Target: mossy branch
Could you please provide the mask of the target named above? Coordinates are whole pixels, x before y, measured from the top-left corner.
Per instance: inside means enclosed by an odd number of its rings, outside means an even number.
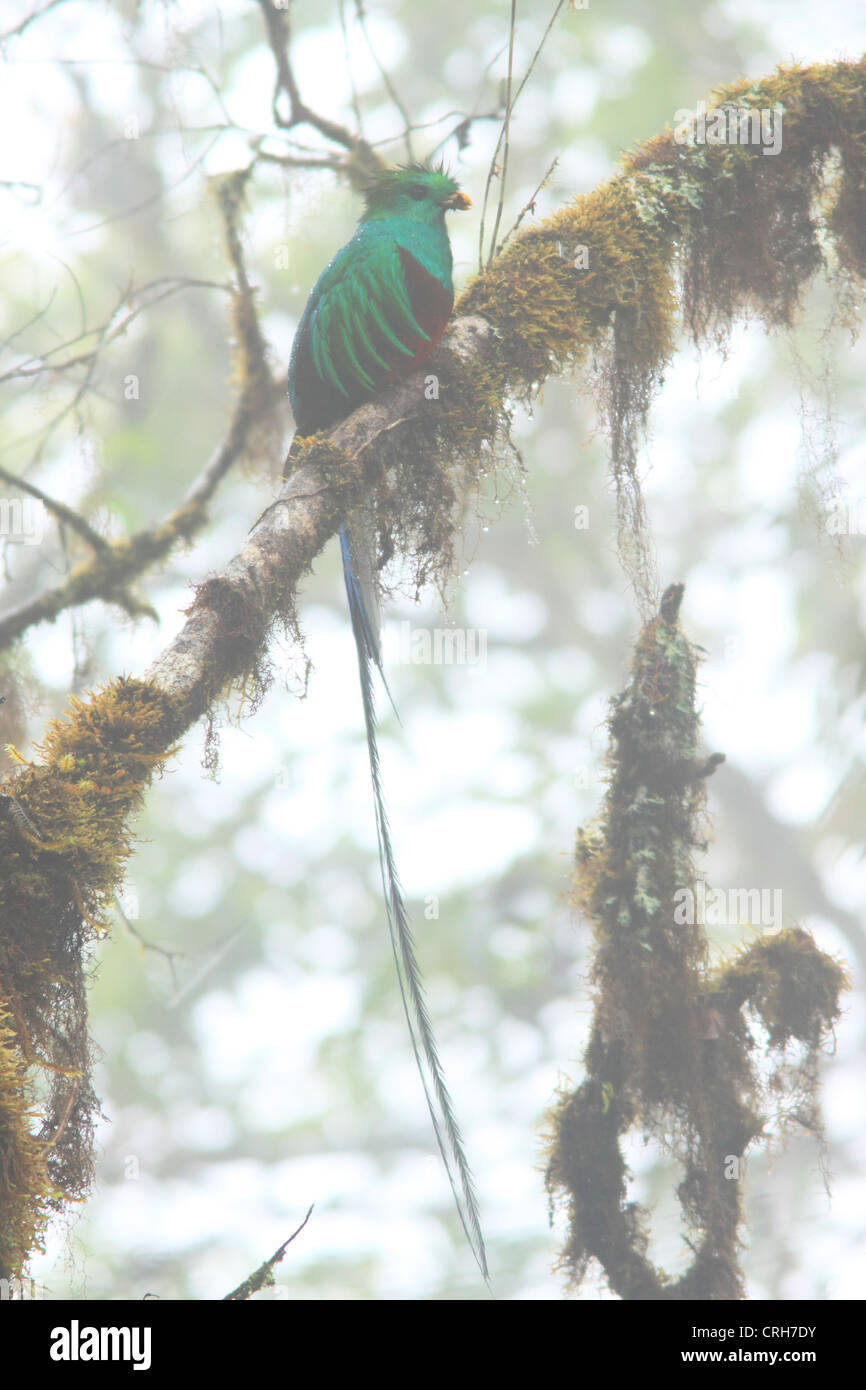
[[[846,971],[799,928],[780,930],[751,946],[729,963],[712,969],[700,914],[687,908],[701,898],[691,854],[704,840],[703,816],[706,780],[723,758],[699,758],[695,651],[677,625],[682,586],[671,586],[637,644],[630,683],[611,703],[610,783],[601,824],[577,836],[576,898],[594,928],[595,950],[592,968],[595,1004],[584,1082],[561,1096],[552,1117],[552,1142],[546,1182],[552,1198],[566,1204],[570,1226],[561,1264],[576,1283],[592,1259],[600,1264],[613,1291],[625,1300],[713,1300],[742,1298],[742,1277],[736,1260],[741,1240],[743,1155],[763,1135],[769,1122],[758,1062],[775,1071],[774,1109],[782,1089],[794,1090],[798,1121],[820,1136],[815,1060],[839,1015]],[[678,1189],[692,1261],[677,1280],[647,1259],[647,1215],[626,1199],[626,1167],[619,1144],[634,1125],[680,1163],[683,1173]],[[765,1052],[749,1030],[746,1008],[763,1023],[768,1037]],[[799,1048],[794,1068],[783,1066]]]

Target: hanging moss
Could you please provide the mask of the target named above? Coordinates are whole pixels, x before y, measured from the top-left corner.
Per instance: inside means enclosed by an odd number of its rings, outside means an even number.
[[[627,154],[615,178],[516,235],[493,265],[469,285],[457,304],[457,314],[481,314],[495,327],[505,395],[524,398],[551,374],[572,371],[592,388],[610,436],[612,473],[617,487],[620,554],[646,620],[659,600],[637,472],[638,448],[650,405],[674,349],[681,317],[696,343],[724,343],[734,321],[755,316],[771,330],[791,323],[806,285],[830,253],[841,284],[864,276],[866,253],[866,57],[856,62],[782,67],[764,81],[743,81],[718,89],[707,118],[724,105],[747,111],[782,110],[782,147],[776,155],[765,155],[762,144],[681,144],[670,129]]]
[[[671,130],[639,146],[623,160],[619,175],[514,238],[492,267],[470,284],[457,305],[458,314],[480,313],[496,326],[512,390],[523,391],[552,373],[581,366],[601,330],[623,311],[628,315],[634,360],[649,381],[662,370],[675,341],[675,271],[684,276],[685,318],[699,339],[753,311],[770,326],[789,321],[805,284],[822,263],[820,232],[828,232],[842,269],[861,276],[866,260],[866,77],[866,57],[856,62],[780,67],[774,75],[757,83],[746,80],[718,89],[707,118],[723,106],[755,111],[782,110],[782,147],[777,155],[765,155],[763,145],[679,143]],[[824,173],[834,152],[841,156],[838,180],[825,198]]]
[[[679,910],[686,889],[696,902],[699,893],[692,853],[704,843],[705,781],[723,759],[699,757],[695,650],[677,625],[682,586],[672,586],[637,643],[630,682],[610,707],[610,783],[600,824],[578,834],[575,895],[594,931],[594,1018],[581,1086],[561,1095],[551,1117],[552,1137],[547,1179],[549,1193],[567,1206],[570,1230],[561,1261],[572,1282],[580,1279],[592,1258],[600,1263],[612,1289],[624,1299],[733,1299],[743,1296],[737,1257],[740,1241],[742,1156],[769,1124],[760,1075],[767,1060],[748,1027],[745,1008],[758,1015],[768,1030],[770,1055],[778,1059],[771,1083],[820,1134],[816,1057],[837,1018],[846,972],[799,928],[760,941],[721,969],[708,968],[706,939],[700,921]],[[686,1272],[676,1281],[647,1261],[647,1215],[625,1200],[627,1173],[619,1142],[632,1126],[659,1142],[684,1168],[678,1193],[694,1258]],[[806,1048],[790,1073],[789,1043]]]
[[[756,942],[711,980],[707,998],[714,997],[719,1006],[728,1010],[748,1007],[761,1021],[767,1030],[770,1048],[781,1051],[793,1043],[802,1043],[811,1048],[817,1047],[825,1036],[828,1019],[835,1017],[840,993],[847,984],[846,972],[831,956],[816,951],[811,936],[801,928],[791,928],[769,939]]]
[[[120,678],[85,702],[73,697],[66,717],[49,723],[34,763],[17,757],[19,772],[3,783],[0,826],[0,1054],[0,1277],[17,1273],[53,1210],[87,1192],[92,1172],[92,1136],[99,1105],[90,1083],[91,1053],[87,1029],[85,970],[87,946],[100,931],[100,917],[121,880],[130,845],[128,826],[153,775],[171,751],[173,714],[167,698],[140,682]],[[34,1126],[34,1086],[42,1087],[41,1121]]]

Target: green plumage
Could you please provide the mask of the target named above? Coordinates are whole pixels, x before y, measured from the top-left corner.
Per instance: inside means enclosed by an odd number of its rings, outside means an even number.
[[[294,342],[289,374],[289,391],[299,433],[306,434],[331,424],[393,379],[418,368],[443,334],[453,304],[452,257],[445,222],[445,211],[469,206],[468,200],[444,171],[421,165],[386,171],[368,185],[365,210],[355,233],[320,275],[309,297]]]

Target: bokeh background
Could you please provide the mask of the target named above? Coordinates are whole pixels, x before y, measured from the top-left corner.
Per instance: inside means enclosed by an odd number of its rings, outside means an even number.
[[[220,1298],[315,1211],[283,1261],[268,1299],[486,1298],[453,1211],[406,1034],[383,913],[354,654],[334,543],[306,582],[299,606],[305,650],[274,644],[275,683],[253,718],[238,695],[221,711],[219,775],[205,772],[205,730],[195,732],[147,801],[124,899],[134,933],[117,920],[93,960],[92,1019],[103,1108],[96,1189],[82,1211],[56,1228],[31,1271],[49,1298]],[[471,517],[446,616],[440,594],[396,598],[388,614],[389,679],[403,722],[385,716],[381,744],[396,845],[449,1080],[478,1182],[497,1296],[559,1300],[561,1217],[550,1222],[543,1186],[543,1117],[561,1081],[578,1079],[589,1017],[586,929],[569,903],[573,835],[601,806],[607,699],[623,686],[638,618],[620,565],[604,439],[586,380],[562,380],[514,419],[526,475],[507,471]],[[704,866],[712,886],[781,889],[786,922],[801,922],[852,967],[855,986],[823,1074],[827,1152],[808,1134],[748,1158],[748,1293],[758,1299],[863,1297],[864,1184],[863,965],[866,588],[866,353],[838,325],[833,275],[816,283],[793,334],[743,324],[720,351],[681,348],[655,405],[643,461],[661,581],[685,580],[684,628],[705,650],[701,687],[706,747],[728,754],[709,791],[715,836]],[[123,4],[68,0],[2,43],[2,371],[108,319],[125,288],[169,276],[228,279],[208,176],[248,163],[252,138],[277,151],[270,106],[274,70],[256,3]],[[726,82],[788,62],[858,56],[862,3],[592,0],[587,10],[563,8],[513,119],[506,226],[525,204],[555,155],[560,162],[537,202],[537,216],[609,176],[620,153]],[[227,424],[233,372],[224,293],[200,288],[166,297],[107,347],[77,405],[82,371],[7,381],[0,433],[3,461],[78,508],[109,535],[123,534],[166,512],[202,466]],[[364,34],[354,6],[299,0],[291,6],[294,62],[306,101],[321,113],[362,127],[393,159],[406,154],[384,70],[416,125],[415,154],[441,147],[476,206],[451,224],[458,287],[478,266],[478,212],[498,124],[476,120],[462,149],[450,134],[463,114],[495,110],[504,72],[509,8],[503,1],[368,0]],[[119,672],[140,673],[182,623],[193,583],[226,563],[273,492],[281,448],[234,474],[217,495],[209,530],[142,586],[161,621],[132,623],[98,602],[31,633],[14,664],[31,702],[21,751],[68,698]],[[275,371],[283,371],[308,288],[355,224],[358,200],[332,173],[260,165],[248,188],[244,243]],[[630,1151],[633,1196],[652,1211],[652,1253],[674,1273],[688,1258],[675,1197],[677,1168],[637,1138]],[[58,580],[77,556],[49,527],[41,545],[5,544],[2,607]],[[485,659],[471,666],[415,664],[399,658],[404,624],[429,629],[455,624],[483,635]],[[553,10],[535,0],[518,8],[515,69],[523,72]],[[849,535],[831,542],[809,500],[832,488],[851,504]],[[730,952],[751,933],[747,923],[713,931],[714,950]],[[123,398],[128,374],[140,378],[139,399]],[[577,1297],[608,1297],[590,1277]]]

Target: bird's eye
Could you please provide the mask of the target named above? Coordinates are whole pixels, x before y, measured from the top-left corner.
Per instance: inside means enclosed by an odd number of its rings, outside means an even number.
[[[426,195],[426,191],[424,187],[419,185],[412,185],[409,190],[410,196],[415,200],[422,200]]]

